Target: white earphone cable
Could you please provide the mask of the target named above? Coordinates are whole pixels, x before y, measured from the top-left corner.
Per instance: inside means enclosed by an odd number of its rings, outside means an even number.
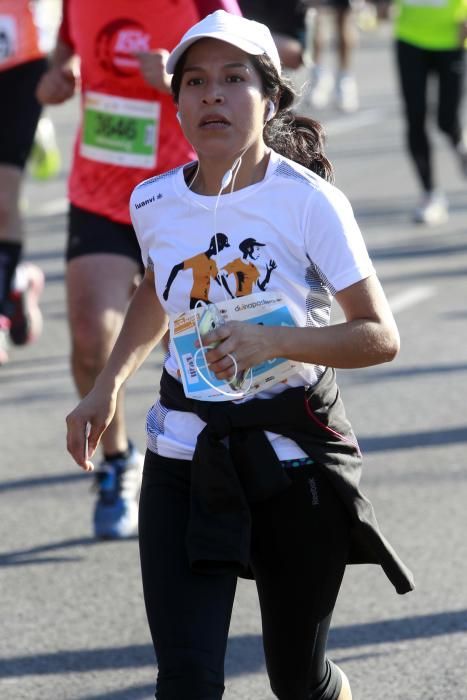
[[[208,372],[210,371],[205,355],[206,350],[211,349],[213,346],[204,346],[199,328],[197,309],[202,306],[207,307],[207,304],[199,300],[195,306],[195,314],[194,318],[197,337],[200,346],[194,354],[193,359],[196,371],[207,385],[214,390],[219,393],[230,398],[241,398],[245,396],[251,387],[253,380],[253,373],[251,367],[247,370],[242,380],[242,385],[248,375],[248,384],[246,388],[228,392],[213,384],[203,371],[198,363],[198,358],[201,352],[203,354],[204,366]],[[221,182],[221,186],[217,194],[213,212],[214,224],[214,241],[217,257],[219,254],[218,236],[217,225],[217,212],[222,192],[231,184],[230,192],[233,192],[234,183],[242,163],[242,158],[248,147],[247,146],[241,153],[234,162],[231,168],[224,173]],[[234,374],[230,381],[231,382],[236,380],[238,373],[238,366],[237,361],[233,354],[227,353],[234,365]],[[194,176],[187,187],[191,189],[198,175],[200,166],[198,161]],[[227,292],[221,281],[219,279],[225,301],[228,301]]]

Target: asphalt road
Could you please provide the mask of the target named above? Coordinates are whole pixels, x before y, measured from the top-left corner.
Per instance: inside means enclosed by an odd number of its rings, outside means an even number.
[[[329,152],[336,165],[337,183],[350,197],[379,274],[397,318],[402,340],[401,355],[390,365],[339,374],[344,401],[365,453],[364,489],[373,501],[384,532],[416,574],[417,590],[399,597],[378,567],[348,567],[335,615],[329,646],[332,657],[341,664],[351,680],[355,700],[465,700],[467,696],[467,575],[466,514],[467,260],[467,186],[442,138],[436,138],[436,166],[451,203],[451,221],[436,229],[413,226],[409,216],[418,199],[417,186],[403,148],[403,132],[387,29],[365,36],[357,58],[362,110],[347,118],[328,108],[321,116],[327,128]],[[68,365],[68,340],[64,293],[65,183],[77,103],[52,110],[64,156],[64,170],[58,179],[44,183],[26,182],[27,258],[43,267],[47,280],[43,301],[45,332],[37,344],[12,351],[11,363],[0,370],[0,422],[1,456],[0,489],[0,699],[10,700],[150,700],[154,690],[155,666],[143,607],[136,541],[96,543],[91,532],[92,478],[77,471],[66,452],[64,417],[76,401]],[[262,653],[258,607],[253,583],[240,583],[226,662],[227,683],[226,700],[271,700]],[[161,357],[156,352],[129,384],[128,420],[133,438],[143,447],[145,412],[156,396]]]

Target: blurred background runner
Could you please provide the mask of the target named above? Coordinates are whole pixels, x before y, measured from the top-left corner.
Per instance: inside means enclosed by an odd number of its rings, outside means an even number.
[[[41,110],[35,95],[36,86],[47,65],[46,56],[54,41],[52,9],[48,0],[0,0],[0,93],[3,97],[0,115],[0,365],[7,363],[10,343],[21,345],[34,340],[41,331],[42,318],[38,305],[44,282],[43,273],[38,267],[29,263],[20,263],[23,249],[24,237],[20,211],[20,196],[24,170],[30,152]]]
[[[309,96],[311,106],[317,108],[325,108],[332,99],[339,110],[347,113],[356,111],[359,106],[357,83],[353,71],[353,55],[358,39],[354,4],[349,0],[315,0],[310,41],[310,47],[313,64],[311,71],[311,82]],[[333,50],[335,46],[337,64],[335,69],[328,67],[326,59],[326,51],[328,43]],[[332,31],[328,32],[330,23]]]
[[[305,20],[307,9],[307,3],[303,0],[253,0],[240,0],[239,5],[244,16],[265,24],[269,27],[277,47],[283,66],[287,69],[297,69],[302,65],[306,34],[305,27]]]
[[[414,222],[432,225],[440,224],[448,220],[448,203],[446,197],[437,187],[433,171],[432,150],[427,128],[431,93],[429,89],[432,79],[436,80],[436,119],[438,128],[446,135],[458,160],[462,176],[467,177],[467,136],[462,127],[460,115],[465,73],[465,53],[467,33],[467,0],[447,0],[435,3],[428,0],[415,3],[410,0],[397,0],[395,10],[395,31],[397,64],[401,93],[405,110],[407,147],[423,192],[422,199],[414,214]]]
[[[204,1],[182,0],[176,3],[166,0],[116,0],[111,3],[97,3],[93,0],[64,0],[62,24],[49,69],[40,82],[37,94],[42,104],[61,104],[81,89],[81,118],[76,137],[69,183],[69,216],[66,277],[71,345],[71,364],[74,381],[80,396],[88,393],[105,362],[119,333],[126,307],[141,273],[140,249],[130,221],[128,206],[131,190],[142,181],[193,159],[193,151],[180,130],[165,68],[166,58],[187,28],[207,13],[219,8],[239,13],[235,0]],[[119,395],[115,417],[102,440],[103,459],[96,474],[97,497],[93,518],[94,533],[99,538],[126,538],[136,533],[137,511],[143,457],[127,436],[123,395]]]

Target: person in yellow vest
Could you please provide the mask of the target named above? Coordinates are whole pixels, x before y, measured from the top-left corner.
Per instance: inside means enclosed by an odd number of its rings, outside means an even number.
[[[414,213],[414,221],[421,224],[434,225],[444,223],[448,217],[448,203],[443,193],[438,190],[433,171],[431,146],[427,126],[427,87],[430,77],[435,76],[438,82],[437,125],[447,137],[459,162],[462,175],[467,177],[467,137],[462,127],[460,113],[465,71],[465,59],[464,52],[467,35],[467,0],[441,0],[435,3],[428,0],[414,3],[410,0],[397,0],[395,11],[395,31],[397,63],[401,94],[405,111],[407,134],[407,147],[423,192],[422,200]]]

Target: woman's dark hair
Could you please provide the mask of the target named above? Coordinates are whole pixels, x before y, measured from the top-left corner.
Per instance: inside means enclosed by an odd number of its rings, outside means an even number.
[[[264,139],[266,144],[282,155],[304,166],[330,182],[334,180],[334,169],[324,152],[324,146],[325,136],[323,127],[320,123],[310,118],[296,114],[290,109],[296,97],[292,88],[279,74],[267,54],[256,56],[250,54],[250,60],[260,76],[265,97],[271,98],[277,107],[277,111],[274,117],[264,127]],[[178,102],[184,65],[186,56],[186,51],[177,63],[172,79],[171,86],[173,97]]]
[[[291,108],[296,98],[296,94],[291,87],[278,73],[275,67],[267,55],[262,55],[249,57],[261,78],[264,95],[272,99],[277,106],[276,116],[265,124],[264,139],[266,144],[282,155],[304,166],[330,182],[334,181],[334,170],[324,151],[325,134],[322,125],[311,118],[295,114]]]

